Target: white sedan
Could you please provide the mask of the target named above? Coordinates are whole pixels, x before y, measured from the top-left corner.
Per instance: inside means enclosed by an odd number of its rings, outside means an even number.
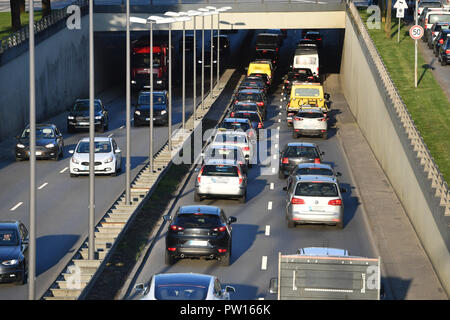
[[[105,137],[94,137],[94,148],[95,155],[94,159],[95,163],[95,174],[104,174],[117,175],[117,173],[121,171],[122,158],[121,151],[118,147],[116,142],[113,138]],[[68,152],[72,154],[70,161],[70,176],[73,177],[80,175],[85,175],[89,174],[89,138],[84,138],[79,141],[75,149]]]

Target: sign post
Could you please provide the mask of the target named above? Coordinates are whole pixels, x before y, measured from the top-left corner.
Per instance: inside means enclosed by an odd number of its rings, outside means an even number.
[[[396,10],[396,17],[399,18],[398,25],[398,44],[400,40],[400,32],[401,18],[404,18],[404,14],[405,10],[408,8],[407,2],[406,4],[405,0],[397,0],[395,4],[394,3],[394,7]]]
[[[410,28],[409,33],[411,37],[411,38],[415,40],[415,86],[417,89],[417,66],[418,52],[417,54],[418,49],[418,45],[417,41],[422,37],[424,33],[424,29],[419,25],[417,25],[417,24]]]

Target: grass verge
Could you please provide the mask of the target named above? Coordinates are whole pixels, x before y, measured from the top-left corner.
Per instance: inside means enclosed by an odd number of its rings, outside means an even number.
[[[126,232],[118,244],[113,254],[107,263],[102,273],[96,281],[85,299],[88,300],[113,300],[119,292],[139,258],[144,253],[143,251],[149,240],[155,225],[165,211],[172,198],[174,197],[173,193],[177,190],[183,178],[189,171],[190,165],[184,164],[179,165],[172,165],[158,184],[154,192],[149,199],[145,202]]]
[[[0,39],[7,36],[13,32],[11,26],[11,13],[9,12],[0,12]],[[22,13],[20,18],[22,27],[27,26],[29,22],[29,15],[26,11],[26,13]],[[34,19],[35,21],[39,21],[42,17],[42,12],[40,11],[34,11]]]
[[[431,68],[419,53],[418,58],[418,87],[414,89],[414,42],[409,35],[409,26],[402,25],[400,31],[400,43],[397,42],[398,30],[398,20],[393,14],[391,33],[391,38],[386,38],[383,22],[380,29],[368,29],[369,33],[389,72],[419,131],[446,181],[450,181],[450,104],[447,97],[432,73]],[[363,21],[367,21],[368,17],[366,10],[359,10],[360,14]]]

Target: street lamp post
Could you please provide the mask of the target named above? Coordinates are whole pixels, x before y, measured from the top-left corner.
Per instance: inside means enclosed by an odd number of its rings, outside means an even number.
[[[192,17],[193,19],[193,129],[195,128],[196,114],[196,67],[197,63],[196,56],[197,51],[196,32],[196,16],[201,15],[201,12],[193,10],[188,10],[187,15]]]
[[[210,12],[211,16],[210,37],[210,57],[211,55],[210,62],[210,67],[211,65],[210,72],[210,94],[209,94],[211,98],[214,98],[213,93],[213,86],[214,82],[213,77],[213,64],[214,66],[213,59],[213,17],[218,14],[217,7],[207,6],[206,9],[211,10]]]
[[[220,82],[219,84],[220,74],[220,13],[231,9],[233,8],[228,6],[226,7],[222,7],[218,9],[217,8],[218,15],[217,34],[217,76],[216,78],[218,90],[219,89]]]
[[[201,8],[197,10],[201,12],[202,12],[202,55],[201,62],[202,66],[201,79],[201,107],[203,111],[204,109],[204,57],[204,42],[205,38],[204,31],[204,20],[205,16],[211,15],[211,14],[208,9],[204,8]]]
[[[130,167],[131,155],[131,141],[130,137],[131,131],[130,132],[131,116],[131,98],[130,59],[131,59],[130,54],[130,0],[126,0],[126,162],[125,166],[126,176],[126,204],[129,205],[131,204],[131,196],[130,183],[131,185],[130,173],[131,165]]]

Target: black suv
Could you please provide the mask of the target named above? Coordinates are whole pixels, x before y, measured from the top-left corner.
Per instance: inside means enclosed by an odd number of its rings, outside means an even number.
[[[63,157],[64,142],[62,134],[54,124],[36,124],[36,152],[35,150],[36,159],[49,159],[58,160]],[[15,148],[15,158],[17,162],[23,159],[29,159],[30,153],[30,144],[29,146],[30,133],[29,124],[24,130],[21,135],[17,136],[17,142]]]
[[[299,142],[291,142],[286,145],[280,153],[279,162],[279,178],[284,179],[288,176],[297,165],[301,163],[322,163],[322,157],[325,153],[320,150],[317,144],[313,143]]]
[[[236,222],[236,218],[231,216],[227,218],[223,210],[217,207],[204,205],[198,206],[195,205],[191,206],[184,206],[179,208],[173,219],[168,215],[164,216],[164,220],[170,222],[166,236],[166,245],[165,258],[166,264],[171,265],[175,263],[177,259],[206,257],[208,259],[218,259],[222,265],[228,266],[230,262],[232,247],[232,230],[231,223]]]
[[[89,129],[89,99],[77,99],[74,105],[68,109],[69,113],[67,117],[67,129],[70,134],[74,129]],[[108,129],[108,112],[100,99],[94,99],[94,118],[95,130],[98,130],[99,132],[103,132]]]
[[[20,284],[25,284],[27,280],[28,264],[27,265],[29,241],[29,234],[24,224],[19,221],[0,221],[0,282],[10,282],[14,281]]]
[[[449,42],[450,37],[447,37],[447,38],[444,42],[439,48],[438,56],[438,60],[440,61],[442,66],[444,66],[448,64],[450,60],[450,40]]]

